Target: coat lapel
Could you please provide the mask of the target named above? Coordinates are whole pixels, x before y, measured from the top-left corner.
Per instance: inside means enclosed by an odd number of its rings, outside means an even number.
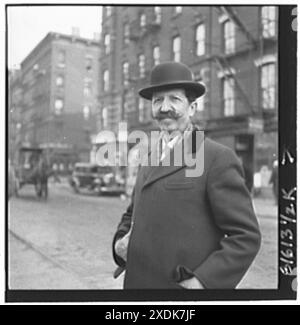
[[[175,146],[166,156],[159,166],[148,166],[143,168],[144,183],[142,187],[143,188],[157,181],[158,180],[174,173],[181,169],[186,167],[186,162],[184,158],[184,153],[185,151],[182,144],[182,139]],[[197,129],[192,130],[194,131],[188,133],[186,141],[183,143],[186,143],[188,147],[186,150],[188,155],[194,155],[200,148],[203,143],[204,137],[202,132],[201,141],[196,141],[196,135]],[[181,157],[181,162],[180,166],[174,166],[174,152],[176,152],[176,147],[182,146]],[[163,162],[170,160],[170,166],[164,166]]]

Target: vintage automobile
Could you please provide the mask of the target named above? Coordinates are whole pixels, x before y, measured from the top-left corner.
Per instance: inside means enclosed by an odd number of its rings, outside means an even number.
[[[120,172],[116,167],[106,166],[101,166],[94,164],[81,162],[75,164],[72,174],[70,178],[70,184],[76,193],[80,193],[81,189],[85,189],[93,192],[100,195],[107,193],[121,194],[125,192],[125,181]]]

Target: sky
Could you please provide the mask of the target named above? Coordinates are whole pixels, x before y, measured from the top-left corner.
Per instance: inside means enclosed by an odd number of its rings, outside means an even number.
[[[100,33],[101,27],[101,18],[102,6],[73,6],[12,6],[7,8],[7,21],[8,41],[7,45],[8,55],[8,67],[13,68],[18,66],[33,49],[46,35],[50,31],[68,34],[72,34],[72,27],[78,27],[80,31],[80,37],[93,38],[94,33]]]

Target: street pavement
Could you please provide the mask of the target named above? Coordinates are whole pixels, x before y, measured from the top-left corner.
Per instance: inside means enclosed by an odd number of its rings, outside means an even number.
[[[116,266],[113,261],[111,243],[113,235],[120,220],[121,215],[129,203],[128,199],[112,196],[97,197],[88,193],[75,194],[66,183],[56,184],[50,183],[50,195],[47,201],[37,199],[33,189],[29,186],[21,189],[19,198],[12,197],[9,202],[8,242],[9,254],[9,289],[122,289],[123,276],[115,280],[112,276]],[[239,288],[254,289],[266,289],[277,288],[277,207],[272,200],[255,198],[254,203],[263,236],[262,247],[252,266],[240,284]]]

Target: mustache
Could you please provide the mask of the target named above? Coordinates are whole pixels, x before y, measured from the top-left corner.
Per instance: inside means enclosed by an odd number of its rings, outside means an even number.
[[[167,118],[176,120],[180,118],[181,116],[182,115],[177,113],[177,112],[171,110],[166,112],[161,112],[161,111],[157,113],[154,117],[154,118],[158,120],[162,120]]]

